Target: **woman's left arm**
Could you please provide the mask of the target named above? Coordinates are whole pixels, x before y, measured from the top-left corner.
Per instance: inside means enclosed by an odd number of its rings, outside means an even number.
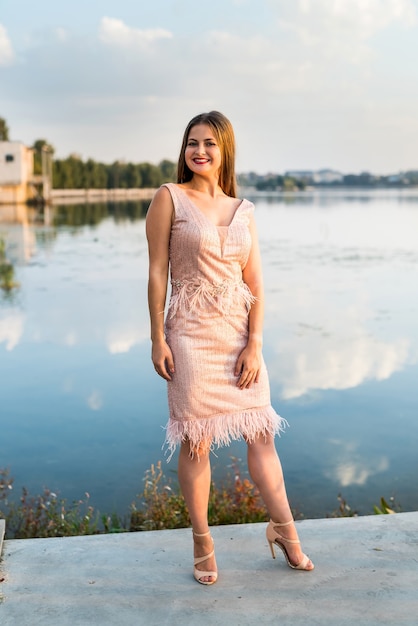
[[[264,297],[263,280],[261,259],[257,231],[254,218],[251,214],[249,227],[252,241],[251,249],[247,263],[243,271],[243,281],[246,283],[256,300],[252,305],[249,314],[249,332],[247,345],[241,353],[237,361],[235,375],[239,377],[237,384],[241,389],[249,388],[253,383],[258,382],[262,359],[261,355],[262,347],[263,324],[264,316]]]

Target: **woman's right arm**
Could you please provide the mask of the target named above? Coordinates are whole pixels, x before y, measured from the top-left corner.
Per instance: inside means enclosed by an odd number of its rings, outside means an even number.
[[[165,340],[164,329],[164,312],[167,293],[167,288],[169,265],[169,245],[171,228],[174,209],[170,191],[165,187],[161,187],[156,193],[149,207],[146,219],[146,233],[148,242],[149,260],[148,301],[150,315],[152,350],[152,359],[156,372],[166,380],[171,380],[171,376],[174,372],[174,364],[172,352]]]

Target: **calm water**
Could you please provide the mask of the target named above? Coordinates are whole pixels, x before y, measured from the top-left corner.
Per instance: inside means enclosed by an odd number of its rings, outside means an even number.
[[[273,406],[291,423],[287,433],[277,441],[292,505],[307,517],[323,516],[337,508],[339,492],[361,513],[369,513],[382,496],[395,498],[405,510],[418,510],[418,191],[318,192],[293,196],[257,197],[257,220],[263,257],[266,288],[265,357],[270,374]],[[167,413],[164,382],[156,376],[151,365],[146,298],[147,255],[144,225],[145,205],[131,204],[59,207],[45,215],[0,208],[0,237],[4,240],[20,286],[12,296],[0,295],[0,467],[10,467],[17,491],[24,485],[37,494],[45,485],[72,501],[89,491],[92,502],[104,512],[125,512],[141,488],[145,469],[164,457],[161,450]],[[213,459],[217,479],[227,475],[232,456],[245,459],[245,444],[239,443],[220,451]],[[168,474],[176,471],[175,459],[165,467]]]

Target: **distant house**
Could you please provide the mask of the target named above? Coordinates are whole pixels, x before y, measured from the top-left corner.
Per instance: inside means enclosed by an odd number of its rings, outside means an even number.
[[[315,183],[321,184],[325,184],[340,183],[343,181],[343,174],[337,171],[329,169],[323,169],[314,173],[313,179]]]
[[[33,186],[34,178],[34,151],[18,141],[0,141],[0,204],[16,204],[25,203],[35,196],[35,190]]]
[[[316,184],[325,184],[338,183],[343,181],[343,176],[340,172],[329,169],[322,169],[317,171],[311,170],[290,170],[285,173],[285,175],[293,178],[302,180],[309,184],[315,183]]]
[[[296,179],[301,180],[307,183],[311,183],[313,179],[315,173],[311,170],[289,170],[285,172],[285,177],[288,177]]]

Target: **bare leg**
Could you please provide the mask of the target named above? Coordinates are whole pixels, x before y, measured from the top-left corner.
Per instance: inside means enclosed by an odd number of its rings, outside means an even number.
[[[248,443],[248,466],[250,474],[267,508],[271,519],[275,522],[284,523],[293,519],[286,492],[282,468],[274,443],[273,436],[260,436],[252,443]],[[303,553],[299,544],[286,544],[290,560],[296,565],[302,561]],[[295,540],[299,538],[294,524],[280,528],[280,532],[284,538]],[[308,569],[312,569],[308,564]]]
[[[181,489],[186,502],[194,532],[200,534],[206,533],[209,529],[208,520],[208,506],[211,478],[211,470],[209,456],[209,446],[202,447],[192,458],[190,454],[190,444],[187,440],[181,445],[178,464],[178,476]],[[199,537],[194,536],[194,554],[195,558],[204,556],[213,550],[211,536]],[[215,557],[213,556],[195,567],[200,570],[207,571],[217,571]],[[212,577],[202,577],[202,581],[211,582]]]

